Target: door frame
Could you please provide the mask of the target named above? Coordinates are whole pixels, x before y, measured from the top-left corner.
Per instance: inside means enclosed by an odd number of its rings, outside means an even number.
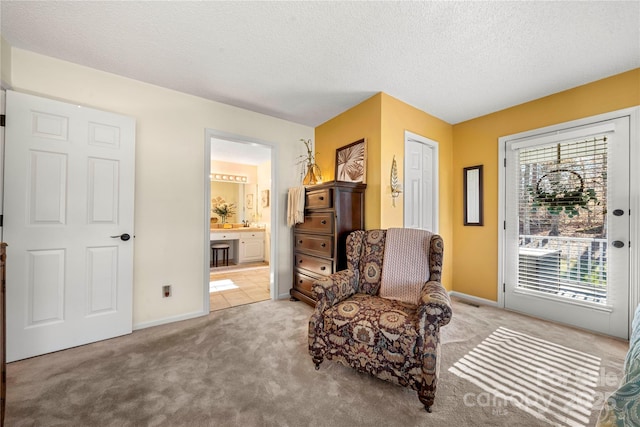
[[[603,121],[629,116],[630,146],[630,165],[640,164],[640,106],[636,106],[540,128],[498,138],[498,163],[499,167],[498,186],[499,191],[498,210],[498,225],[503,223],[502,227],[498,226],[498,271],[497,293],[498,297],[497,306],[505,308],[504,288],[505,284],[505,246],[506,232],[505,228],[506,214],[506,191],[505,187],[506,155],[505,142],[533,137],[556,132],[570,128],[592,124]],[[628,318],[630,331],[635,307],[640,304],[640,214],[640,169],[631,167],[629,176],[630,184],[630,226],[629,239],[630,245],[629,280],[629,297]]]
[[[433,172],[433,179],[431,192],[432,206],[433,230],[428,230],[434,233],[438,233],[439,227],[439,146],[438,142],[418,134],[405,130],[404,133],[404,145],[403,149],[404,153],[404,163],[403,167],[406,173],[407,155],[407,145],[409,141],[417,142],[428,147],[433,150],[432,164],[430,166]],[[404,223],[404,212],[406,208],[407,200],[406,193],[403,202],[403,225]],[[406,190],[406,183],[404,180],[407,174],[403,172],[403,186]]]
[[[0,217],[2,217],[4,210],[4,163],[5,165],[4,154],[5,150],[4,149],[5,125],[0,128]],[[5,115],[6,107],[6,91],[7,89],[2,81],[0,81],[0,114]],[[0,220],[0,241],[4,241],[3,230],[2,222]]]
[[[210,277],[210,243],[209,239],[211,211],[210,212],[211,189],[210,175],[211,171],[211,138],[226,140],[233,142],[248,144],[257,144],[269,147],[271,151],[271,179],[270,194],[274,195],[279,194],[277,173],[278,146],[273,142],[213,129],[206,128],[205,132],[204,155],[204,180],[203,233],[203,307],[206,314],[210,313],[210,293],[209,289]],[[278,298],[277,292],[278,286],[275,268],[278,264],[278,254],[276,246],[278,238],[277,220],[279,216],[279,203],[270,203],[271,210],[270,227],[270,254],[269,265],[270,287],[270,297],[272,301]]]

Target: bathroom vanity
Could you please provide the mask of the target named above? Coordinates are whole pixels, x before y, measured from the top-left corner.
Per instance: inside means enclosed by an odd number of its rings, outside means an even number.
[[[239,264],[250,262],[259,262],[264,260],[265,250],[265,228],[243,227],[238,228],[231,228],[227,229],[219,228],[212,228],[210,231],[210,243],[225,243],[230,245],[229,252],[229,261]]]

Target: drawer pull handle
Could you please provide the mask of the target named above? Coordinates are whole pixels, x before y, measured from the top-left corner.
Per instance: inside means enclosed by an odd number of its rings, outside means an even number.
[[[327,223],[327,221],[326,220],[322,220],[321,223],[321,224],[326,225]]]
[[[320,270],[322,271],[326,270],[326,266],[321,266]]]
[[[299,240],[298,243],[301,244],[303,243],[303,240]]]
[[[320,196],[319,199],[319,200],[323,201],[324,200],[324,196]]]
[[[302,263],[303,261],[304,260],[299,260],[299,263]]]
[[[299,283],[302,284],[303,282],[302,278],[301,280],[300,278]]]
[[[322,248],[326,247],[326,243],[322,243],[321,246]]]

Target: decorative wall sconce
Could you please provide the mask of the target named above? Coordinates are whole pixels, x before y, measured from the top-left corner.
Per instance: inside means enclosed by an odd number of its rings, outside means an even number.
[[[210,176],[210,180],[213,181],[230,182],[243,183],[247,183],[247,177],[245,176],[227,174],[219,173],[212,173]]]
[[[397,166],[395,158],[395,154],[393,157],[391,169],[390,183],[392,200],[392,207],[396,207],[395,201],[398,196],[402,193],[402,188],[398,181]]]

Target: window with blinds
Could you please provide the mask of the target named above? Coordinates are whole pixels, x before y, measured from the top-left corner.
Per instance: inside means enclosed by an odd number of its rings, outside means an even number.
[[[518,175],[518,186],[519,245],[517,288],[579,300],[605,304],[607,297],[607,225],[606,221],[607,191],[607,137],[597,136],[591,139],[525,147],[516,150],[519,162]]]

